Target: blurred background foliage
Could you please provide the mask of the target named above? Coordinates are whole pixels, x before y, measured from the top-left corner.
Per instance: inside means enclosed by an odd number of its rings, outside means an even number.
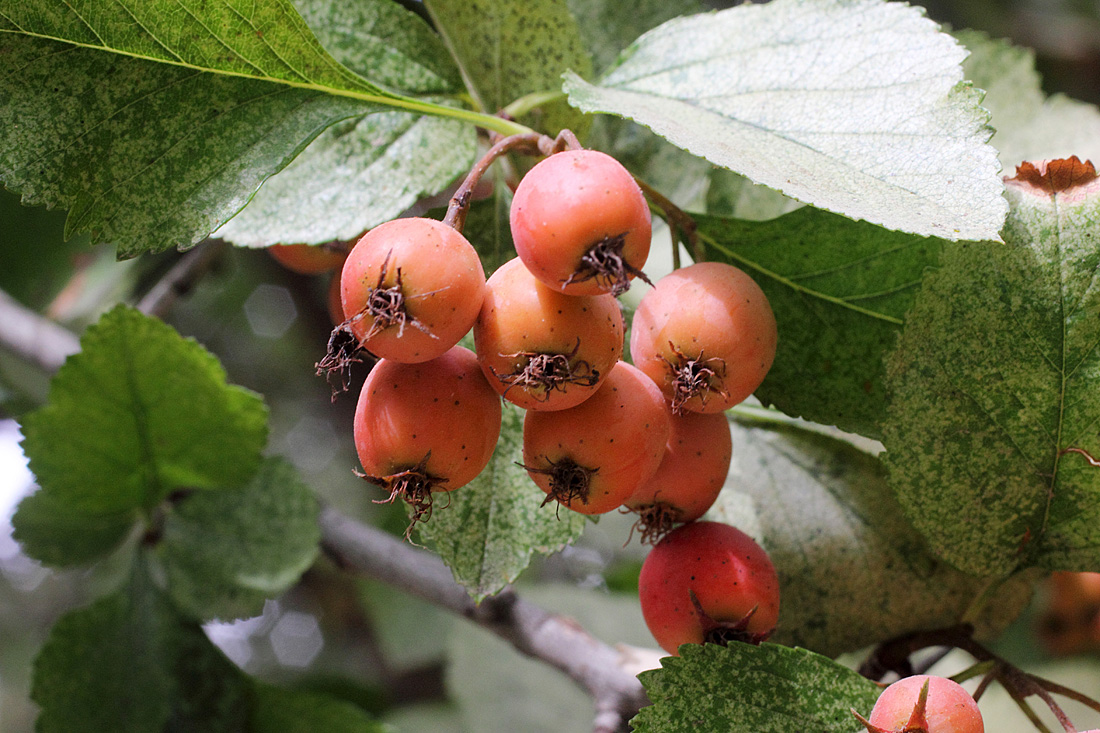
[[[322,558],[291,593],[267,604],[263,616],[231,624],[211,624],[206,631],[234,662],[261,678],[335,692],[409,731],[538,730],[588,730],[592,702],[557,673],[518,655],[502,642],[391,587],[347,578]],[[332,325],[327,310],[328,276],[301,276],[285,270],[263,251],[230,249],[165,319],[185,335],[196,338],[222,360],[231,381],[263,394],[272,412],[269,451],[291,459],[321,498],[341,510],[401,533],[406,521],[400,508],[375,504],[351,470],[356,464],[350,431],[354,400],[348,394],[332,402],[328,385],[313,373]],[[54,621],[65,611],[88,601],[109,581],[110,570],[53,572],[24,557],[11,537],[10,515],[20,497],[34,488],[20,461],[14,417],[43,402],[49,379],[10,354],[0,352],[0,731],[15,733],[33,731],[36,710],[28,695],[32,660]],[[90,247],[85,237],[63,238],[65,212],[20,206],[17,196],[0,189],[0,288],[27,306],[79,331],[117,301],[136,302],[183,255],[173,252],[117,263],[111,246]],[[523,591],[534,601],[569,614],[608,642],[654,646],[641,620],[634,592],[643,550],[636,543],[622,547],[631,520],[613,514],[590,526],[579,544],[537,564],[522,576]],[[955,28],[975,28],[1033,49],[1046,89],[1100,105],[1100,0],[930,0],[924,3],[931,18]],[[1100,689],[1100,594],[1057,595],[1065,608],[1050,610],[1052,586],[1047,586],[1030,610],[1004,636],[996,649],[1028,670],[1089,692]],[[1022,722],[1008,701],[991,694],[987,704],[1005,712],[1004,724],[991,720],[988,730],[1018,729]]]

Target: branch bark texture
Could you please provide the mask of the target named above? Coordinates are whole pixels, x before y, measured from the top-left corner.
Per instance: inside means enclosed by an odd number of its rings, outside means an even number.
[[[509,589],[476,605],[436,555],[413,547],[384,532],[344,516],[330,508],[324,508],[320,519],[323,549],[342,567],[392,584],[434,604],[466,618],[508,641],[520,652],[543,661],[564,673],[593,697],[596,703],[595,733],[611,733],[628,730],[627,723],[648,700],[637,678],[630,670],[624,654],[592,636],[573,621],[527,602]]]

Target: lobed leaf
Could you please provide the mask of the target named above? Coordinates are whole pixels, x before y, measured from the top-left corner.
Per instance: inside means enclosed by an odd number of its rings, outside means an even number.
[[[886,481],[885,470],[876,458],[841,438],[798,424],[770,423],[748,417],[732,423],[734,456],[728,481],[709,517],[739,527],[753,536],[767,550],[779,575],[781,594],[780,616],[773,642],[806,647],[831,657],[916,631],[951,626],[961,622],[975,602],[992,600],[978,619],[978,637],[991,638],[1002,631],[1027,607],[1034,577],[1026,576],[998,587],[988,579],[965,574],[934,558],[922,537],[905,518]]]
[[[294,468],[281,460],[268,459],[249,483],[242,487],[223,491],[195,493],[180,501],[167,516],[157,552],[163,566],[168,592],[178,608],[200,620],[241,618],[260,614],[265,599],[274,598],[292,586],[316,558],[320,538],[317,522],[318,506],[308,487],[302,483]]]
[[[488,467],[470,484],[454,491],[435,495],[436,506],[430,520],[417,525],[421,539],[430,543],[450,568],[456,579],[477,602],[498,592],[518,577],[535,552],[549,554],[559,550],[579,536],[587,520],[585,516],[558,506],[555,502],[542,506],[545,495],[530,479],[522,466],[522,433],[523,411],[505,402],[500,440]]]
[[[482,111],[494,113],[521,97],[530,94],[550,92],[560,88],[560,75],[567,69],[573,69],[584,78],[590,75],[592,62],[583,45],[578,24],[570,13],[565,0],[426,0],[424,4],[463,72],[471,94]],[[584,116],[561,101],[542,104],[532,112],[520,117],[520,121],[553,135],[563,128],[569,128],[583,138],[588,124]]]
[[[673,733],[703,729],[733,733],[857,733],[865,729],[851,712],[853,708],[868,716],[881,690],[876,684],[828,658],[807,651],[770,644],[755,646],[735,642],[727,646],[686,644],[680,647],[680,656],[661,659],[662,669],[642,672],[639,677],[653,705],[643,708],[631,723],[637,733]]]
[[[803,208],[772,220],[760,222],[697,216],[699,236],[706,245],[708,258],[733,264],[749,273],[763,289],[775,313],[780,336],[774,364],[756,396],[792,415],[869,436],[878,436],[886,411],[885,356],[894,347],[899,330],[927,268],[936,264],[944,241],[896,232],[810,208]]]
[[[1100,181],[1092,170],[1079,184],[1049,190],[1042,179],[1009,181],[1010,215],[1004,231],[1006,245],[976,244],[947,250],[942,267],[925,280],[889,365],[888,385],[894,394],[884,435],[891,483],[910,521],[927,537],[934,553],[967,572],[1004,575],[1025,567],[1067,570],[1092,570],[1100,563],[1100,470],[1075,449],[1100,457],[1100,283],[1100,254],[1096,234],[1100,221]],[[1065,167],[1082,173],[1086,168],[1077,163]]]
[[[63,508],[63,518],[82,514],[97,522],[109,516],[151,508],[177,489],[212,489],[242,484],[254,474],[267,436],[266,409],[260,398],[244,389],[227,385],[221,364],[198,344],[181,337],[169,326],[121,304],[102,317],[81,339],[82,351],[69,358],[52,381],[48,404],[23,419],[24,449],[44,495],[32,503],[34,513],[50,505]]]
[[[723,11],[673,20],[642,36],[598,84],[589,84],[574,74],[565,75],[565,88],[571,103],[586,112],[604,112],[634,119],[684,149],[812,205],[893,229],[951,239],[996,239],[1006,212],[995,152],[988,144],[987,114],[978,106],[980,95],[962,82],[961,62],[966,51],[915,8],[879,0],[780,0],[762,5],[746,4]]]

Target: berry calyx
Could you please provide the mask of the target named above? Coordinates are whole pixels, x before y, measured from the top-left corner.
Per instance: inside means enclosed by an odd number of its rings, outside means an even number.
[[[686,643],[729,643],[732,639],[756,644],[770,636],[779,618],[779,584],[775,570],[764,550],[750,537],[739,529],[717,522],[696,521],[674,529],[656,544],[645,559],[639,578],[639,596],[644,619],[658,644],[671,654],[678,654],[679,646]]]
[[[524,420],[523,443],[523,466],[536,484],[547,494],[547,501],[554,500],[572,510],[586,514],[599,514],[614,510],[657,470],[669,435],[669,414],[661,393],[645,375],[629,364],[620,361],[613,366],[603,384],[586,401],[568,409],[552,411],[528,411]]]
[[[481,307],[485,284],[484,271],[476,251],[460,233],[438,221],[422,218],[407,218],[390,221],[370,231],[358,241],[346,260],[341,275],[341,301],[345,320],[340,327],[353,333],[363,348],[379,357],[412,363],[434,359],[449,350],[471,329]]]
[[[644,371],[661,387],[675,412],[721,412],[741,402],[761,384],[774,359],[778,337],[775,319],[765,294],[747,274],[732,265],[707,262],[682,268],[661,279],[642,299],[633,319],[630,351],[635,364]]]
[[[651,236],[651,216],[645,197],[629,172],[611,156],[592,150],[568,150],[548,156],[524,176],[516,190],[510,210],[510,226],[517,253],[532,274],[549,287],[571,295],[620,294],[628,288],[631,277],[644,277],[641,270],[648,256]]]
[[[489,383],[506,399],[528,410],[558,410],[575,406],[594,394],[623,352],[624,325],[618,302],[611,295],[569,296],[548,287],[535,278],[517,257],[501,267],[488,279],[483,305],[474,327],[475,350]]]
[[[971,695],[962,686],[947,678],[927,675],[915,675],[895,682],[881,693],[868,720],[852,711],[870,733],[984,733],[984,724],[979,708]]]

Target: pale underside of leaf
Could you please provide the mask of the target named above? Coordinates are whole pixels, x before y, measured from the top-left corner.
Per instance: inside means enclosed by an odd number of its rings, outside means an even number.
[[[239,246],[263,247],[278,243],[322,243],[337,240],[352,240],[368,229],[396,217],[422,197],[436,192],[469,169],[476,151],[476,130],[467,123],[401,112],[381,112],[329,128],[285,169],[266,181],[243,211],[214,233]]]
[[[876,0],[779,0],[765,5],[744,5],[725,11],[671,21],[643,36],[597,87],[568,74],[564,85],[572,103],[587,112],[608,112],[636,120],[685,149],[801,201],[890,228],[949,239],[996,239],[1006,211],[995,151],[985,143],[990,134],[977,92],[963,83],[960,64],[966,51],[913,7]]]

